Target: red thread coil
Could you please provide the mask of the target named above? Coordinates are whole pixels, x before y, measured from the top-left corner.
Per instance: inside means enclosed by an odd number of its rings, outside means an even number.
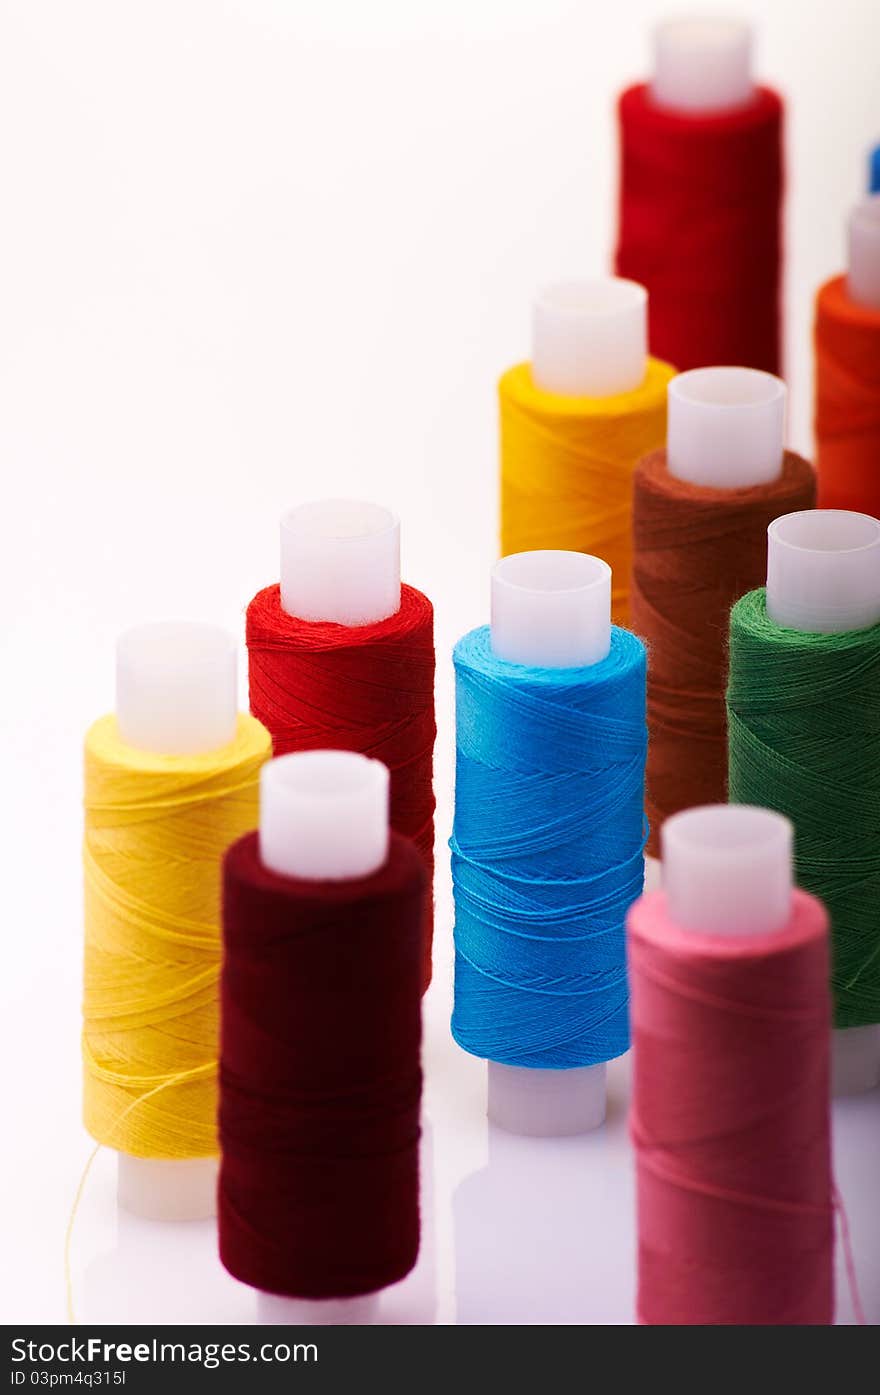
[[[221,993],[219,1244],[222,1262],[235,1277],[262,1291],[313,1299],[349,1297],[378,1290],[402,1278],[415,1265],[419,1244],[418,1163],[420,1097],[421,976],[420,929],[426,885],[423,860],[410,843],[392,833],[387,864],[372,876],[350,881],[312,882],[278,876],[261,865],[256,832],[236,842],[225,856],[223,893],[224,953]]]
[[[880,309],[860,305],[849,297],[845,276],[839,276],[824,284],[817,294],[814,336],[816,369],[815,420],[819,506],[864,512],[880,518]]]
[[[649,291],[649,341],[652,353],[681,370],[714,365],[740,365],[779,373],[780,357],[781,208],[783,184],[782,101],[771,89],[759,87],[750,102],[732,111],[703,115],[668,110],[654,104],[647,85],[639,84],[624,91],[619,100],[620,149],[619,234],[616,258],[616,274],[642,283]]]
[[[412,840],[423,857],[432,886],[434,861],[433,749],[435,740],[433,607],[419,590],[403,585],[399,612],[375,624],[353,627],[327,622],[308,622],[289,615],[282,609],[278,584],[258,592],[247,609],[250,711],[270,730],[275,756],[297,751],[331,748],[357,752],[381,760],[390,770],[390,818],[392,830]],[[423,932],[423,987],[430,983],[434,907],[430,894],[426,899]]]
[[[679,928],[670,920],[662,892],[644,897],[630,909],[628,932],[634,1058],[631,1131],[636,1150],[639,1245],[638,1320],[648,1324],[824,1325],[833,1321],[833,1196],[830,1154],[830,1017],[827,916],[819,901],[796,890],[789,924],[780,931],[756,936],[713,936]]]

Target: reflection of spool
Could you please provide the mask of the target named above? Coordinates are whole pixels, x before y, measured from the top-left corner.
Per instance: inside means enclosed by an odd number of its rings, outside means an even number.
[[[880,453],[880,193],[863,201],[852,211],[848,225],[848,272],[825,283],[817,293],[815,321],[816,389],[815,421],[819,503],[822,507],[850,509],[880,516],[880,471],[877,464]]]
[[[669,819],[663,829],[663,890],[636,901],[628,917],[633,1033],[633,1094],[631,1128],[636,1150],[639,1247],[638,1319],[647,1324],[827,1324],[833,1320],[833,1218],[829,1106],[827,917],[818,901],[792,889],[791,824],[765,809],[716,805],[688,810]]]
[[[233,839],[257,823],[257,768],[269,754],[269,737],[254,719],[236,714],[236,647],[231,635],[208,624],[144,624],[121,635],[117,649],[116,719],[101,719],[88,734],[86,756],[86,904],[87,926],[85,1016],[87,1127],[111,1148],[123,1141],[155,1151],[144,1157],[118,1152],[119,1206],[141,1217],[166,1220],[198,1219],[214,1215],[216,1186],[215,1087],[219,956],[219,864],[223,852],[222,829]],[[188,1119],[194,1156],[186,1156],[186,1140],[177,1136]]]
[[[544,852],[546,910],[519,908],[526,918],[517,920],[520,898],[527,899],[518,865],[482,857],[460,798],[456,814],[454,865],[457,899],[457,950],[455,1031],[464,1048],[489,1057],[489,1120],[510,1132],[538,1136],[569,1135],[588,1131],[602,1122],[605,1112],[605,1056],[596,1056],[598,1037],[585,1030],[583,1041],[571,1043],[593,1063],[558,1068],[513,1064],[511,1060],[543,1057],[539,1046],[541,1005],[558,1001],[557,984],[595,973],[593,992],[598,999],[614,976],[610,966],[583,934],[591,916],[585,912],[571,942],[552,901],[554,879],[559,877],[559,851],[548,844]],[[547,671],[559,670],[559,682],[604,663],[613,644],[610,617],[611,574],[608,565],[596,558],[575,552],[541,551],[508,556],[496,565],[492,578],[491,652],[515,688],[522,687],[522,702],[539,701],[539,688],[529,688],[529,668],[549,677]],[[515,894],[508,912],[509,930],[519,945],[524,935],[530,946],[529,968],[511,968],[509,984],[500,969],[484,968],[502,951],[493,941],[498,932],[492,915],[484,925],[478,909],[487,895],[506,901],[509,875]],[[491,1019],[521,1008],[530,997],[532,1043],[515,1039],[504,1043],[505,1062],[491,1057]],[[624,825],[630,816],[632,852],[639,863],[634,896],[641,885],[641,789],[630,813],[617,807],[612,815]],[[623,1014],[616,1055],[626,1047],[626,985],[622,977],[608,998],[601,996],[610,1018]],[[572,878],[588,875],[600,882],[615,871],[581,849],[569,871]],[[534,820],[564,819],[558,789],[547,807],[533,810]],[[467,724],[466,673],[459,669],[459,721]],[[472,903],[469,876],[472,868],[488,881]],[[580,944],[577,974],[570,955]],[[459,791],[462,795],[464,768],[460,751]],[[554,980],[549,989],[540,985],[543,979]],[[565,833],[559,834],[561,848],[566,849]],[[470,720],[483,721],[475,711]],[[524,830],[524,841],[535,830]],[[610,926],[606,938],[614,942]],[[622,941],[619,968],[623,967]]]
[[[541,549],[576,551],[599,555],[611,565],[614,584],[613,611],[616,623],[626,623],[631,552],[631,475],[638,457],[662,444],[666,417],[666,387],[673,370],[647,355],[645,288],[624,280],[608,278],[593,281],[559,283],[541,290],[533,306],[532,361],[512,368],[500,379],[501,549],[503,555]]]
[[[730,798],[737,802],[765,802],[794,821],[797,883],[824,898],[830,914],[835,960],[840,953],[842,936],[848,943],[856,932],[851,896],[863,907],[867,893],[863,888],[873,874],[858,851],[848,850],[855,860],[848,866],[846,848],[833,853],[829,841],[842,817],[859,808],[868,821],[859,834],[870,843],[873,791],[866,791],[866,798],[842,785],[836,746],[848,693],[832,686],[813,696],[808,709],[802,697],[792,708],[785,704],[801,674],[806,684],[820,663],[840,669],[846,658],[821,638],[860,632],[880,625],[880,523],[865,515],[833,510],[812,510],[780,517],[769,527],[766,602],[767,632],[759,648],[762,676],[776,695],[756,718],[751,714],[741,655],[752,642],[740,619],[754,592],[735,607],[731,618],[731,673],[728,701],[730,724]],[[880,1080],[880,1025],[848,1026],[834,1032],[833,1069],[835,1094],[848,1094],[874,1087]],[[870,730],[844,731],[842,738],[865,742],[873,753],[880,742],[880,720],[867,715]],[[828,724],[829,738],[817,744],[806,728],[816,708]],[[767,759],[779,762],[784,778],[769,780]],[[835,889],[828,886],[828,863],[831,856],[838,862]],[[864,667],[866,659],[856,654],[845,672]],[[837,978],[839,1015],[841,994],[852,989]],[[868,945],[862,957],[868,967],[874,958]],[[798,634],[805,636],[801,651],[795,649]],[[776,718],[772,733],[763,724]]]
[[[658,851],[662,820],[686,807],[724,800],[727,786],[727,748],[724,692],[727,666],[727,629],[730,606],[743,594],[761,584],[766,570],[766,526],[780,514],[813,506],[814,474],[808,462],[783,450],[785,387],[779,378],[750,368],[712,367],[679,374],[670,382],[667,448],[640,461],[634,480],[634,549],[632,627],[645,642],[649,654],[647,804],[651,853]]]
[[[391,828],[416,843],[432,879],[434,848],[432,764],[435,729],[433,689],[434,674],[433,613],[429,600],[413,588],[400,585],[400,523],[390,511],[371,503],[327,499],[291,509],[281,521],[281,585],[261,590],[247,608],[250,707],[271,732],[275,755],[329,747],[364,753],[382,760],[391,771]],[[431,897],[425,906],[425,986],[430,980],[433,907]]]
[[[649,295],[650,350],[682,369],[732,363],[778,373],[782,179],[782,104],[776,93],[754,84],[751,72],[751,31],[746,24],[713,18],[670,22],[655,30],[653,80],[625,90],[619,102],[621,158],[619,235],[615,270],[646,285]]]
[[[411,844],[388,832],[388,770],[379,762],[348,751],[311,751],[269,762],[261,780],[260,834],[241,840],[227,854],[224,873],[224,959],[220,1126],[223,1155],[220,1182],[220,1252],[231,1274],[261,1291],[258,1311],[263,1322],[355,1323],[372,1320],[380,1289],[411,1270],[418,1250],[418,1151],[421,922],[425,885],[422,866]]]
[[[489,1129],[488,1166],[465,1177],[453,1192],[452,1213],[454,1230],[456,1323],[460,1325],[551,1325],[628,1323],[632,1309],[631,1253],[634,1243],[631,1158],[624,1136],[623,1117],[610,1118],[606,1130],[588,1137],[555,1140],[513,1138],[500,1129]]]

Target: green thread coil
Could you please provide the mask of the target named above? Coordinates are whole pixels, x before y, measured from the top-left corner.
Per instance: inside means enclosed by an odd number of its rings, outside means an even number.
[[[795,865],[797,884],[826,903],[832,926],[832,978],[836,1027],[854,1027],[880,1022],[880,625],[841,634],[807,634],[776,625],[767,615],[764,589],[749,592],[732,607],[730,626],[730,662],[727,694],[730,802],[760,805],[788,815],[795,827]]]

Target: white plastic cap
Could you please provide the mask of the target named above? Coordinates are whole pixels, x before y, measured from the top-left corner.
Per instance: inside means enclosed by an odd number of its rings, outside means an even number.
[[[237,650],[233,635],[208,623],[161,622],[134,627],[119,636],[116,653],[116,714],[120,737],[125,744],[161,755],[194,755],[220,749],[234,739],[237,725]]]
[[[880,194],[875,194],[859,203],[851,212],[848,223],[848,291],[851,299],[868,307],[880,309]]]
[[[281,520],[281,603],[284,611],[303,620],[332,622],[352,626],[373,624],[396,613],[400,607],[400,531],[398,518],[387,509],[369,502],[343,500],[326,500],[302,505],[287,512]]]
[[[620,278],[609,277],[592,280],[562,282],[544,287],[534,301],[531,370],[533,381],[540,390],[564,396],[604,397],[634,390],[645,380],[647,353],[647,292],[641,284]]]
[[[809,633],[841,633],[869,626],[880,621],[880,522],[868,515],[844,510],[814,510],[790,513],[773,521],[768,528],[768,558],[766,603],[768,616],[779,626]]]
[[[784,449],[786,386],[778,376],[758,370],[738,367],[708,367],[687,371],[672,378],[668,387],[667,468],[673,476],[696,485],[724,489],[752,487],[775,480],[781,473]]]
[[[605,561],[591,555],[565,550],[539,550],[508,555],[494,565],[491,582],[491,644],[493,652],[505,661],[538,667],[569,668],[598,663],[609,654],[611,638],[611,569]]]
[[[719,111],[736,108],[748,102],[755,91],[752,76],[752,30],[746,23],[729,19],[705,17],[665,22],[656,28],[653,35],[654,69],[651,90],[657,104],[669,108],[697,112]]]
[[[285,755],[270,761],[261,770],[259,845],[262,864],[279,875],[312,880],[345,880],[368,876],[385,864],[389,843],[389,771],[381,762],[357,753],[323,750]]]
[[[742,805],[707,805],[690,809],[667,818],[661,830],[662,878],[670,919],[680,927],[711,934],[744,936],[778,930],[790,919],[793,880],[792,859],[793,826],[787,818],[766,809]]]

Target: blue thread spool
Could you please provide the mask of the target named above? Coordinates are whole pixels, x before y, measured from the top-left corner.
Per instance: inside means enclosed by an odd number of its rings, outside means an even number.
[[[645,653],[639,639],[610,624],[611,571],[605,562],[578,552],[548,551],[510,555],[495,566],[492,582],[492,625],[467,634],[456,647],[457,735],[456,813],[452,843],[456,920],[456,962],[453,1034],[463,1048],[489,1060],[489,1118],[511,1132],[547,1135],[575,1134],[595,1127],[605,1116],[605,1062],[624,1052],[629,1045],[624,930],[625,911],[642,890],[644,869]]]
[[[872,151],[869,157],[869,168],[868,191],[870,194],[880,193],[880,145],[877,145]]]

